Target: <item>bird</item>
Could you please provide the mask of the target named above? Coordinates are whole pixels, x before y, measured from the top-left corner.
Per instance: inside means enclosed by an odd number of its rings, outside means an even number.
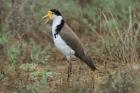
[[[63,16],[62,15],[59,10],[55,9],[50,9],[45,16],[42,17],[42,18],[45,22],[46,23],[50,22],[50,21],[52,22],[51,27],[53,40],[55,45],[60,52],[66,57],[68,64],[68,69],[67,74],[68,72],[67,78],[67,80],[68,82],[71,76],[72,66],[72,61],[76,59],[77,58],[78,58],[83,62],[93,71],[97,70],[96,69],[95,63],[92,59],[85,51],[83,47],[83,45],[81,41],[80,40],[80,39],[68,25],[65,21]]]

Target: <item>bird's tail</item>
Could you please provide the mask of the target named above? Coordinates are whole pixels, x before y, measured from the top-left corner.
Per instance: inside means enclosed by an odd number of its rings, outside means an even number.
[[[90,58],[89,56],[84,54],[84,55],[79,58],[90,67],[93,72],[94,70],[95,72],[96,68],[92,59],[91,60],[91,56]]]

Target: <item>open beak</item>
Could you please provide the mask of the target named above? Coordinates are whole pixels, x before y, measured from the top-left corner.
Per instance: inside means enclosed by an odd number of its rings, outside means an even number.
[[[42,17],[42,20],[46,20],[45,23],[45,24],[49,22],[50,19],[48,15],[46,15]]]
[[[42,20],[46,20],[45,23],[45,24],[49,22],[52,18],[52,12],[50,11],[48,11],[48,14],[42,17]]]

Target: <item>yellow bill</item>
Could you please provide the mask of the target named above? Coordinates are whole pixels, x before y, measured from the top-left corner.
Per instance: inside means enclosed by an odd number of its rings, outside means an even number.
[[[42,17],[42,20],[45,20],[46,19],[45,23],[48,23],[51,19],[52,21],[53,12],[49,11],[48,10],[48,14]]]

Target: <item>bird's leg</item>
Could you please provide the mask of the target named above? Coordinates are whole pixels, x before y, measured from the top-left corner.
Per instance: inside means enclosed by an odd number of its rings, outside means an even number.
[[[68,70],[67,74],[68,74],[67,78],[67,82],[71,81],[70,80],[72,69],[72,65],[71,61],[68,61]]]

